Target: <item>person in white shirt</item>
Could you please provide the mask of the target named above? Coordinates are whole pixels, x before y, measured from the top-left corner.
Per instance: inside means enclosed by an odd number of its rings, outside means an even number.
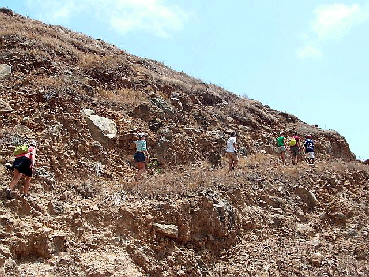
[[[234,169],[238,163],[237,151],[236,138],[236,132],[232,132],[230,137],[227,142],[226,154],[229,162],[229,172],[233,170],[235,170]]]

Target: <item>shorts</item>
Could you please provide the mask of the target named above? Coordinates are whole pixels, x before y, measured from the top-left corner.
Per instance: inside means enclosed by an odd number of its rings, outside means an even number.
[[[22,156],[15,159],[13,164],[13,168],[17,169],[20,173],[24,174],[29,177],[32,177],[32,169],[31,164],[32,166],[32,162],[28,157],[24,156]]]
[[[277,147],[277,152],[280,153],[285,152],[286,151],[286,147],[284,146],[281,146]]]
[[[227,152],[226,155],[228,159],[234,161],[238,161],[237,155],[233,152]]]
[[[145,162],[146,160],[145,154],[142,152],[136,152],[134,155],[134,161],[137,162]]]
[[[291,146],[290,149],[293,156],[298,156],[300,152],[300,150],[298,146]]]
[[[306,152],[306,158],[309,158],[314,159],[315,157],[314,152]]]

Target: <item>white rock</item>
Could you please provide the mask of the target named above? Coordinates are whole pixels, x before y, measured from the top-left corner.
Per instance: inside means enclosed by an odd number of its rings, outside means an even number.
[[[111,139],[116,137],[117,133],[116,123],[112,120],[105,117],[97,116],[99,115],[94,114],[94,111],[90,109],[84,109],[83,108],[82,113],[85,117],[88,124],[88,126],[94,139],[98,141],[103,144],[106,142],[106,138],[107,138]]]
[[[157,223],[153,223],[152,225],[156,231],[168,237],[174,238],[178,238],[178,226],[174,225],[162,224]]]
[[[0,78],[4,78],[10,76],[11,72],[11,66],[10,66],[6,64],[0,64]]]

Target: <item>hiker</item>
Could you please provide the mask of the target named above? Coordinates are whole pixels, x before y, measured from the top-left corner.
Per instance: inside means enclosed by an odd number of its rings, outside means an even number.
[[[137,174],[135,177],[136,182],[139,178],[140,178],[144,171],[146,171],[147,165],[148,160],[149,162],[149,154],[147,150],[146,137],[144,133],[139,133],[138,136],[139,139],[135,141],[136,149],[136,151],[134,155],[134,159],[136,163],[136,166],[138,170]]]
[[[292,157],[292,164],[295,165],[298,163],[300,154],[300,139],[296,132],[295,132],[291,139],[290,139],[288,144],[290,147],[290,149]]]
[[[11,200],[12,196],[12,191],[23,175],[25,180],[22,197],[29,197],[29,192],[30,184],[32,176],[32,172],[34,168],[36,159],[36,150],[37,144],[33,139],[29,144],[27,152],[20,154],[16,155],[12,166],[13,172],[13,178],[6,190],[6,197]]]
[[[277,146],[277,151],[280,155],[281,161],[282,159],[282,164],[285,165],[285,154],[286,150],[285,141],[286,140],[285,133],[281,133],[279,137],[276,138]]]
[[[311,135],[309,135],[311,134],[307,135],[305,140],[304,143],[305,152],[306,156],[306,160],[309,165],[314,165],[315,154],[314,153],[314,142]]]
[[[238,163],[237,151],[236,138],[236,132],[232,132],[229,139],[227,140],[227,144],[226,153],[229,163],[229,168],[228,172],[234,170]]]

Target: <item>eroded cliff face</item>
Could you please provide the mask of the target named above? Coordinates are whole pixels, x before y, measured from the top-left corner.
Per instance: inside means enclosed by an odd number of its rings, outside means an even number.
[[[0,71],[0,163],[10,162],[13,145],[31,138],[36,139],[39,144],[36,173],[31,188],[31,197],[24,199],[16,191],[14,200],[7,200],[1,194],[0,231],[0,273],[6,276],[221,276],[287,276],[309,275],[352,276],[368,275],[367,256],[368,217],[367,204],[368,167],[357,162],[344,138],[334,131],[326,131],[306,124],[292,115],[276,111],[254,100],[243,99],[221,88],[172,70],[157,62],[136,57],[102,41],[93,39],[58,26],[50,26],[0,9],[0,64],[4,65]],[[297,132],[301,137],[311,133],[316,142],[317,164],[314,169],[301,162],[297,167],[280,167],[274,154],[275,137],[282,131]],[[134,173],[132,141],[138,131],[147,133],[151,156],[158,159],[160,165],[152,170],[138,186],[132,182]],[[243,156],[236,174],[227,174],[223,153],[229,130],[237,130]],[[0,180],[4,187],[11,179],[11,173],[0,165]]]
[[[95,177],[93,184],[76,179],[50,187],[36,179],[30,197],[25,199],[17,195],[14,200],[6,200],[2,195],[0,262],[4,276],[42,275],[47,276],[255,276],[366,276],[369,272],[367,261],[369,253],[368,240],[369,229],[368,212],[368,186],[369,172],[368,167],[357,163],[320,162],[313,168],[303,163],[291,168],[277,165],[275,158],[267,155],[253,155],[241,160],[240,168],[233,174],[226,174],[226,169],[215,169],[202,165],[183,169],[175,174],[165,173],[148,177],[136,187],[128,188],[128,184],[113,182],[107,183],[103,177]],[[10,177],[2,169],[2,181],[8,181]]]

